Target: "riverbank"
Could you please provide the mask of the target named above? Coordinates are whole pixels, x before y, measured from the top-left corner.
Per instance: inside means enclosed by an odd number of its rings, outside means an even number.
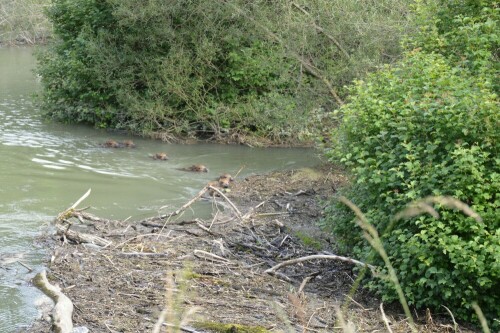
[[[324,203],[346,180],[342,173],[327,166],[253,176],[235,180],[223,196],[207,197],[204,190],[195,198],[213,206],[213,219],[184,220],[181,213],[190,207],[191,201],[173,213],[134,222],[109,220],[94,216],[87,211],[70,211],[59,217],[59,233],[46,239],[53,246],[53,255],[48,266],[49,281],[59,285],[75,306],[73,316],[74,326],[85,326],[92,332],[151,332],[160,316],[172,325],[182,320],[183,332],[331,332],[339,330],[339,324],[361,332],[386,331],[384,319],[394,332],[409,332],[408,323],[396,306],[387,307],[385,317],[379,310],[380,300],[360,289],[354,296],[347,312],[340,318],[338,310],[344,303],[356,276],[355,264],[351,261],[332,260],[335,249],[335,239],[317,227]],[[429,312],[418,319],[420,332],[450,332],[454,327],[447,318]],[[329,258],[303,261],[277,268],[277,264],[290,260],[319,254]],[[27,332],[47,332],[50,326],[47,321],[40,321]],[[74,235],[91,235],[98,245],[90,244],[83,238]],[[459,332],[473,332],[460,327]]]

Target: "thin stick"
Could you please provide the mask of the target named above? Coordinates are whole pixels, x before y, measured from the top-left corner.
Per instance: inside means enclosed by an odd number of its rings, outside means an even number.
[[[311,260],[320,259],[334,260],[338,260],[370,268],[370,270],[374,271],[375,267],[373,266],[351,258],[335,255],[312,255],[294,259],[293,259],[282,262],[266,270],[265,273],[269,274],[279,269],[280,268],[298,263]]]
[[[276,216],[281,215],[285,215],[290,214],[287,212],[272,212],[268,213],[263,213],[253,215],[256,217]]]
[[[74,209],[84,200],[90,195],[91,191],[90,187],[89,190],[79,199],[68,209]]]
[[[172,216],[177,215],[179,214],[190,206],[204,194],[207,190],[207,188],[205,187],[197,193],[193,198],[177,210],[171,214],[170,215]]]
[[[135,236],[124,241],[118,244],[114,247],[115,249],[135,239],[147,236],[156,236],[159,234],[157,233],[150,233],[148,234],[143,234],[136,236]],[[170,234],[163,235],[163,234],[160,236],[165,237],[170,237]]]
[[[171,256],[171,253],[165,253],[159,252],[161,253],[149,252],[119,252],[118,255],[121,256],[143,257],[152,257],[165,258]]]
[[[197,193],[194,197],[185,204],[175,211],[171,213],[162,215],[160,216],[148,218],[140,221],[138,223],[142,224],[152,222],[158,220],[162,220],[174,216],[178,215],[190,206],[204,194],[208,189],[209,188],[205,187]]]
[[[450,315],[454,324],[454,331],[457,332],[458,326],[457,322],[456,322],[453,314],[449,308],[443,305],[442,305],[448,312]]]
[[[21,261],[18,260],[17,262],[24,267],[30,271],[28,272],[32,272],[33,270],[32,268],[25,264]]]
[[[235,179],[246,166],[244,165],[243,164],[233,178]]]
[[[242,214],[241,213],[235,205],[224,194],[224,193],[215,187],[209,186],[208,185],[205,189],[205,190],[210,189],[215,191],[221,195],[229,204],[233,209],[237,215],[237,216],[240,220],[242,218]]]
[[[346,294],[343,295],[350,299],[353,303],[357,305],[362,309],[365,311],[367,311],[367,309],[360,304],[360,303],[356,301],[350,296]],[[369,308],[368,310],[370,310]]]
[[[393,333],[392,329],[391,329],[389,321],[386,316],[383,307],[383,303],[380,304],[380,309],[382,316],[382,318],[384,322],[389,333]]]
[[[215,221],[216,220],[219,213],[219,211],[218,209],[214,216],[209,227],[208,226],[208,231],[210,231]]]
[[[194,255],[199,258],[204,259],[209,259],[222,261],[228,263],[231,261],[227,259],[211,253],[201,250],[194,250]]]
[[[289,235],[286,235],[283,239],[278,247],[279,249],[281,247],[286,240],[287,239],[289,238]]]
[[[66,218],[67,216],[73,212],[78,205],[90,195],[91,191],[91,189],[90,189],[81,197],[70,207],[58,215],[56,219],[59,221]]]
[[[305,286],[314,276],[308,276],[304,278],[300,286],[299,287],[297,294],[301,294]]]

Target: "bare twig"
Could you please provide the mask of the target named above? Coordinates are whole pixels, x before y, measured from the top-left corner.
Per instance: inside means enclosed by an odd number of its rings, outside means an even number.
[[[449,308],[443,305],[442,305],[447,311],[450,315],[454,324],[453,329],[454,327],[454,332],[457,332],[458,326],[457,322],[456,322],[453,314]]]
[[[165,258],[171,256],[171,253],[165,253],[145,252],[119,252],[118,255],[122,256],[141,257],[146,257]]]
[[[245,167],[245,165],[242,165],[233,178],[235,179],[241,172]]]
[[[227,197],[224,193],[217,188],[212,186],[207,186],[205,190],[210,189],[215,191],[221,195],[229,204],[235,212],[238,218],[240,219],[242,218],[242,214],[241,213],[235,205]]]
[[[158,236],[158,233],[150,233],[148,234],[141,234],[137,236],[132,237],[118,244],[114,247],[115,249],[122,246],[127,243],[135,239],[147,236]],[[165,237],[170,237],[170,234],[163,235],[163,234],[160,236]]]
[[[382,318],[389,333],[393,333],[393,332],[390,326],[390,323],[385,314],[383,307],[383,303],[380,304],[380,309],[382,316]]]
[[[266,270],[265,273],[269,274],[283,267],[306,261],[318,259],[334,260],[338,260],[362,266],[366,266],[373,272],[376,268],[373,266],[351,258],[335,255],[310,255],[312,256],[307,256],[299,258],[288,260],[280,263]]]
[[[305,277],[300,285],[298,290],[297,293],[298,294],[300,295],[305,287],[306,284],[313,278],[315,277],[313,276],[309,276]]]
[[[227,263],[230,263],[230,260],[227,259],[211,253],[201,250],[194,250],[194,255],[199,258],[204,259],[220,261]]]
[[[17,262],[21,265],[27,269],[28,269],[29,272],[32,272],[33,270],[32,268],[25,264],[21,261],[18,260]]]
[[[198,192],[195,196],[182,206],[180,208],[173,212],[166,214],[154,217],[149,218],[139,221],[140,224],[147,226],[149,223],[170,218],[170,217],[178,215],[189,207],[197,200],[205,194],[208,189],[209,188],[205,187],[203,189]]]
[[[91,191],[91,189],[90,189],[81,197],[70,207],[58,215],[56,219],[59,221],[60,220],[68,218],[66,217],[68,216],[72,214],[72,213],[78,205],[90,195]]]
[[[350,299],[350,301],[357,305],[358,306],[365,311],[370,310],[372,309],[367,309],[362,305],[358,302],[356,301],[350,296],[346,294],[343,295]]]

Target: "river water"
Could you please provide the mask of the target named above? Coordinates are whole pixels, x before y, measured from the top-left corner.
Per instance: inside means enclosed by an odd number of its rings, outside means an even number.
[[[0,326],[0,332],[13,332],[32,322],[38,315],[34,303],[40,299],[40,293],[30,285],[30,279],[43,268],[44,249],[35,245],[35,237],[45,230],[54,216],[70,206],[91,187],[92,193],[80,206],[92,206],[91,212],[107,218],[138,219],[175,210],[195,194],[210,180],[222,173],[235,173],[244,165],[240,178],[251,174],[316,165],[319,161],[313,149],[274,148],[262,149],[233,145],[198,144],[192,145],[176,145],[138,138],[132,138],[137,145],[136,149],[100,149],[99,144],[109,139],[120,141],[131,138],[124,135],[82,126],[56,124],[42,120],[31,98],[39,87],[32,70],[36,64],[30,48],[0,48]],[[176,169],[199,163],[204,164],[210,169],[209,173],[197,174],[184,172]],[[152,160],[149,156],[157,152],[167,152],[171,159],[165,162]],[[199,203],[194,210],[201,214],[210,207],[209,203]],[[21,263],[33,268],[34,272],[30,273]]]

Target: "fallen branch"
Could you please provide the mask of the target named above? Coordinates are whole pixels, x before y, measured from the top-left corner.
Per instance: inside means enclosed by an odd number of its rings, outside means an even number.
[[[242,214],[241,213],[235,205],[229,199],[224,193],[217,188],[212,186],[207,186],[206,190],[207,189],[210,189],[215,191],[221,195],[228,203],[233,209],[235,212],[238,218],[240,219],[242,218]]]
[[[202,259],[206,259],[214,261],[221,261],[226,263],[230,263],[230,260],[227,259],[211,253],[201,250],[194,250],[194,255],[199,258]]]
[[[305,287],[305,286],[309,281],[315,277],[316,276],[308,276],[306,277],[305,277],[301,283],[297,292],[297,295],[300,295]]]
[[[112,244],[112,241],[107,240],[103,238],[89,234],[81,233],[72,230],[59,224],[55,226],[58,230],[58,233],[65,235],[69,239],[79,244],[84,243],[89,243],[104,247],[107,247]]]
[[[383,307],[383,303],[380,304],[380,309],[382,316],[382,318],[386,327],[388,332],[390,333],[394,333],[393,332],[390,326],[390,322],[387,318],[384,311]]]
[[[136,239],[148,236],[154,236],[170,237],[170,231],[169,233],[165,235],[156,233],[142,234],[132,237],[118,244],[114,247],[115,249],[120,247],[129,242]]]
[[[171,256],[171,253],[163,253],[145,252],[120,252],[116,254],[120,256],[140,257],[146,257],[163,258],[167,258]]]
[[[265,273],[269,274],[273,274],[277,270],[280,268],[291,265],[301,262],[318,259],[337,260],[352,263],[358,265],[368,267],[373,273],[375,266],[367,264],[357,260],[351,258],[335,255],[310,255],[312,256],[307,256],[299,258],[288,260],[280,263],[266,270]]]
[[[33,270],[32,268],[21,261],[18,260],[17,263],[19,263],[19,264],[27,269],[28,269],[29,272],[32,272]]]
[[[58,215],[56,219],[58,221],[66,219],[72,215],[76,207],[91,194],[91,189],[90,189],[81,197],[70,207]]]
[[[181,207],[175,211],[170,213],[154,217],[149,218],[139,221],[139,223],[145,226],[150,226],[151,223],[157,221],[161,221],[177,215],[178,215],[185,210],[201,197],[208,191],[209,186],[206,186],[200,191],[194,197]]]
[[[71,333],[73,329],[72,316],[73,308],[73,304],[69,298],[62,293],[59,287],[51,284],[47,279],[45,270],[36,275],[33,281],[34,285],[54,301],[55,305],[52,311],[53,327],[53,331],[57,333]]]

